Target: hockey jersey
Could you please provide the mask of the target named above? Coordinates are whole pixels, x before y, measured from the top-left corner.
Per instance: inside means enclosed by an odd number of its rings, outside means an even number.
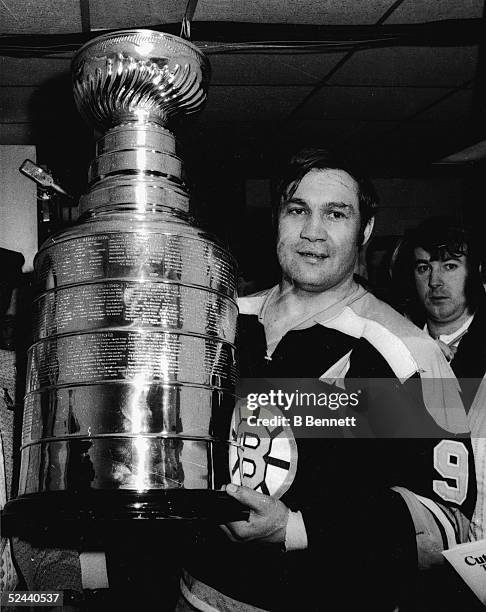
[[[343,611],[361,609],[386,610],[412,610],[417,568],[429,568],[440,562],[440,551],[466,539],[468,520],[472,514],[475,498],[474,462],[467,432],[467,422],[453,374],[437,346],[429,337],[369,293],[361,289],[348,300],[323,313],[314,313],[310,321],[284,334],[270,355],[262,319],[268,293],[240,300],[238,355],[241,375],[245,380],[245,392],[253,379],[259,390],[263,379],[271,382],[280,379],[322,379],[326,387],[362,393],[357,416],[367,425],[359,434],[348,436],[345,431],[307,438],[279,422],[249,428],[247,415],[237,407],[231,432],[238,450],[232,453],[231,466],[234,481],[279,498],[292,510],[302,512],[308,545],[304,551],[284,552],[273,545],[231,543],[220,530],[203,531],[191,556],[183,586],[191,603],[200,609],[324,610],[335,600]],[[257,417],[265,412],[260,407],[251,412]]]

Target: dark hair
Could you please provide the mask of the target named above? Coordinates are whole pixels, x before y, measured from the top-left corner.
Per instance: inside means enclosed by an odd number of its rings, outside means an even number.
[[[363,240],[363,234],[367,223],[376,213],[378,198],[372,183],[358,166],[337,153],[326,149],[316,148],[306,148],[295,154],[291,159],[284,173],[278,189],[278,198],[274,212],[274,219],[278,219],[278,213],[284,200],[292,197],[304,176],[312,170],[326,170],[331,169],[342,170],[349,174],[357,183],[360,218],[360,232],[359,239],[361,244]]]
[[[394,281],[400,282],[403,288],[408,294],[408,300],[411,305],[418,300],[416,293],[414,274],[414,250],[419,247],[425,250],[430,256],[432,260],[445,260],[452,257],[456,258],[462,255],[466,256],[466,267],[467,273],[465,291],[467,305],[472,311],[477,308],[479,300],[484,297],[484,290],[481,275],[482,254],[478,237],[474,231],[460,220],[453,217],[441,216],[439,217],[432,217],[424,221],[415,228],[406,232],[395,263],[393,273]]]

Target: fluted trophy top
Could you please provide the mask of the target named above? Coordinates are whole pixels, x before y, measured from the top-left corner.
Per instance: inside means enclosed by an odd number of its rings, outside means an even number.
[[[166,33],[147,30],[128,30],[108,34],[98,37],[84,45],[75,55],[72,62],[72,72],[74,95],[78,108],[87,121],[103,131],[118,124],[128,122],[153,122],[164,126],[173,115],[190,114],[201,109],[206,99],[210,70],[209,62],[196,46],[183,39]]]

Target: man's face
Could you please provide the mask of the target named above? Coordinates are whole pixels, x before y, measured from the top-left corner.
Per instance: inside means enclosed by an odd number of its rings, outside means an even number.
[[[284,280],[300,290],[310,292],[322,292],[349,281],[353,273],[358,252],[358,240],[360,229],[360,218],[357,182],[344,170],[312,170],[303,177],[292,197],[282,203],[279,213],[278,225],[277,253]],[[370,222],[364,234],[368,236],[372,226]]]
[[[419,298],[427,312],[427,318],[437,322],[445,323],[453,322],[461,317],[467,310],[467,305],[465,291],[467,272],[466,255],[431,261],[429,253],[422,248],[418,247],[414,251],[415,264],[414,269],[415,282]]]

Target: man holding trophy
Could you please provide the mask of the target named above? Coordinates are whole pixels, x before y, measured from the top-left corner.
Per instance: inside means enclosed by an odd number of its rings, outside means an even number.
[[[357,284],[353,276],[359,250],[371,236],[376,200],[372,186],[354,167],[323,150],[306,150],[292,159],[275,213],[282,283],[268,291],[239,300],[239,338],[236,350],[242,376],[248,379],[313,379],[362,397],[356,411],[357,433],[340,429],[323,439],[293,428],[266,426],[275,413],[260,399],[260,425],[248,432],[248,415],[237,405],[229,432],[235,379],[236,275],[231,256],[210,236],[193,226],[179,158],[166,122],[174,113],[196,111],[204,100],[209,68],[200,51],[188,42],[157,32],[130,31],[108,34],[87,44],[73,59],[75,96],[82,114],[103,131],[90,172],[90,188],[80,202],[81,222],[66,233],[50,238],[37,255],[36,270],[40,291],[24,413],[20,496],[5,508],[13,523],[63,521],[83,535],[97,524],[116,531],[126,521],[155,528],[150,544],[171,549],[156,527],[175,518],[206,524],[186,551],[178,610],[322,610],[335,598],[341,610],[414,608],[417,568],[432,576],[441,562],[441,551],[463,541],[475,499],[475,481],[466,420],[454,376],[436,343]],[[109,584],[86,585],[76,552],[65,557],[74,577],[66,588],[106,588]],[[38,556],[24,554],[35,579],[60,556],[54,552]],[[49,587],[64,588],[54,571]],[[150,563],[157,571],[164,555],[156,555]],[[94,578],[114,576],[106,566]]]
[[[293,157],[282,185],[277,210],[277,253],[282,273],[281,284],[268,291],[240,299],[238,358],[242,376],[255,379],[303,379],[340,380],[344,389],[357,388],[363,400],[356,416],[367,423],[365,439],[340,433],[324,439],[304,439],[297,429],[285,431],[286,445],[274,427],[249,427],[250,420],[238,406],[233,424],[234,438],[241,446],[232,463],[233,483],[226,486],[226,492],[250,509],[249,520],[229,523],[198,546],[186,566],[181,584],[182,595],[177,610],[325,610],[329,601],[337,601],[341,610],[417,610],[417,601],[425,598],[417,570],[431,582],[444,563],[441,551],[465,540],[475,498],[474,469],[466,419],[453,374],[437,346],[425,334],[356,283],[353,276],[359,249],[371,237],[376,201],[372,186],[354,167],[325,150],[305,150]],[[268,414],[268,393],[258,414]],[[448,579],[442,576],[442,589]]]

